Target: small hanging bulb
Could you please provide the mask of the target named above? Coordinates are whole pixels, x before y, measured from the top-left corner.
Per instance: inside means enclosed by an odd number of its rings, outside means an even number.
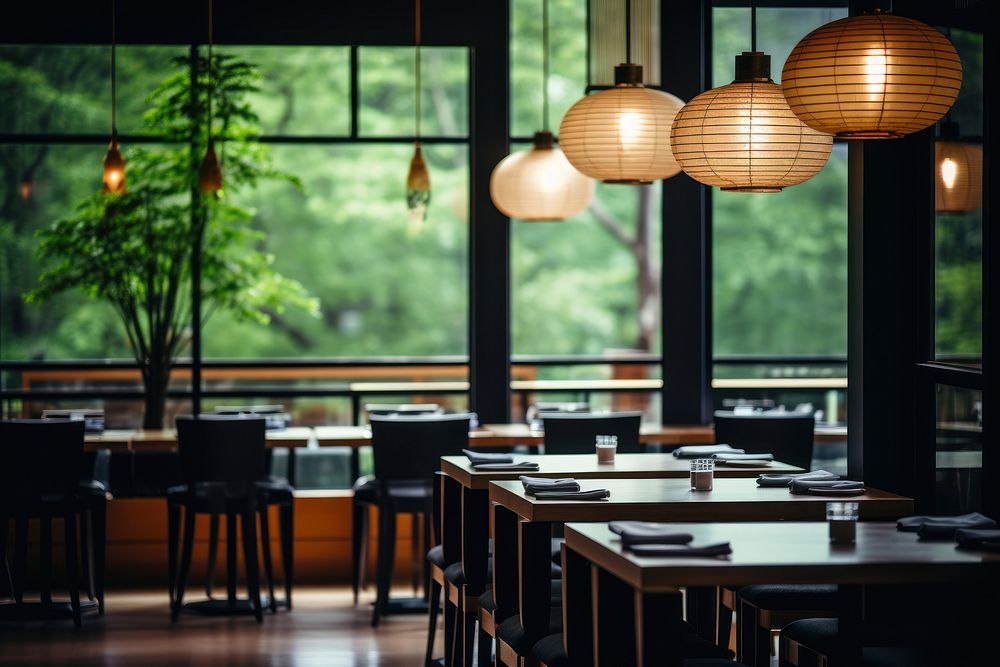
[[[111,141],[107,152],[103,161],[103,191],[107,193],[122,194],[126,192],[126,181],[125,168],[126,162],[120,151],[118,143],[115,136]]]
[[[20,193],[22,200],[26,202],[30,199],[32,192],[33,184],[30,176],[26,174],[22,179],[20,183]]]
[[[407,177],[407,203],[410,223],[409,228],[411,232],[418,232],[426,218],[427,212],[431,197],[429,173],[422,154],[421,144],[417,141]]]
[[[222,188],[223,182],[223,176],[220,164],[217,157],[214,146],[214,140],[210,140],[204,159],[199,170],[199,187],[202,192],[207,193],[213,193],[218,191]]]

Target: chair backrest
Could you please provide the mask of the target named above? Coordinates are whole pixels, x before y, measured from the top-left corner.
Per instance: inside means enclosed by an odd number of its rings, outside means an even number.
[[[584,414],[566,413],[542,414],[545,454],[579,454],[595,452],[596,435],[615,435],[618,440],[618,453],[639,453],[639,438],[642,413],[637,411],[599,414]]]
[[[448,455],[461,455],[462,449],[468,447],[471,415],[467,414],[448,414],[442,415],[408,416],[373,416],[371,420],[374,473],[379,483],[399,481],[416,481],[432,483],[435,473],[440,467],[440,457]]]
[[[777,460],[806,469],[810,469],[812,458],[815,422],[814,416],[806,413],[786,412],[757,413],[750,415],[736,415],[723,411],[716,411],[714,417],[716,443],[722,443],[747,450],[748,453],[772,453]]]
[[[63,495],[68,497],[74,493],[78,483],[84,448],[85,425],[83,420],[53,420],[19,419],[0,422],[0,503],[4,504],[30,501],[43,495]]]
[[[183,481],[189,484],[204,482],[249,483],[266,478],[266,444],[265,421],[262,417],[211,415],[206,414],[196,418],[192,416],[179,416],[176,420],[178,435],[178,450]]]
[[[381,416],[392,415],[404,415],[443,414],[443,409],[440,405],[433,403],[409,404],[380,404],[370,403],[365,405],[365,411],[369,417],[377,415]]]

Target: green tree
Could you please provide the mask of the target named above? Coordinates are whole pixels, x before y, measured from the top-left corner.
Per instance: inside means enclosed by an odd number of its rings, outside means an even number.
[[[243,318],[267,324],[270,313],[279,313],[292,304],[315,314],[319,303],[307,296],[301,284],[273,271],[273,257],[253,247],[263,236],[245,224],[252,214],[229,201],[229,192],[255,186],[259,178],[281,176],[270,167],[265,147],[255,141],[257,118],[245,98],[256,89],[257,72],[251,64],[223,54],[210,60],[197,55],[175,59],[176,71],[150,95],[146,123],[171,142],[158,149],[131,149],[128,167],[129,192],[121,195],[93,194],[80,203],[74,214],[53,224],[41,233],[40,257],[49,264],[27,299],[38,302],[67,290],[79,290],[90,297],[111,302],[125,329],[129,346],[139,366],[146,392],[145,428],[161,428],[167,386],[173,360],[189,338],[191,247],[200,238],[202,242],[202,299],[206,306],[203,321],[219,308]],[[227,186],[221,197],[204,197],[197,187],[197,170],[211,133],[220,147]],[[207,111],[210,98],[213,114],[210,133]]]

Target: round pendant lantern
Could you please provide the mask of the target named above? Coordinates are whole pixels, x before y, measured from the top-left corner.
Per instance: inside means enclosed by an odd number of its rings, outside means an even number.
[[[506,216],[527,221],[557,221],[574,216],[586,208],[594,194],[595,184],[593,180],[583,175],[572,166],[558,147],[554,146],[552,133],[539,132],[534,135],[534,145],[530,150],[513,153],[502,160],[492,172],[490,180],[490,192],[493,203]]]
[[[965,213],[979,209],[982,205],[983,153],[981,145],[958,141],[958,128],[956,123],[946,122],[941,125],[941,136],[935,143],[935,210],[939,213]]]
[[[808,127],[793,114],[782,93],[781,88],[770,79],[770,56],[757,52],[745,52],[736,58],[736,78],[732,83],[704,92],[693,99],[678,112],[673,124],[671,139],[674,157],[686,173],[699,182],[728,191],[764,193],[779,192],[782,188],[803,182],[818,173],[827,162],[832,148],[832,137]]]
[[[882,13],[877,10],[874,14],[848,17],[821,26],[802,39],[794,48],[786,61],[782,74],[782,88],[791,109],[801,120],[816,130],[849,139],[879,139],[900,137],[930,126],[944,116],[954,103],[962,82],[962,66],[953,44],[935,28],[913,19]]]
[[[574,104],[562,120],[559,131],[560,146],[571,164],[583,174],[608,183],[642,184],[676,175],[680,170],[670,148],[670,132],[674,117],[684,103],[674,95],[644,87],[642,83],[642,66],[623,63],[615,68],[615,87],[585,97]]]

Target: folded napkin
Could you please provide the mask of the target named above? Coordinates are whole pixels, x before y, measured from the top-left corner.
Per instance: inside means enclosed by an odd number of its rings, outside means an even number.
[[[480,463],[471,465],[473,469],[479,471],[539,471],[539,463],[523,461],[521,462],[512,462],[508,463],[502,462]]]
[[[961,528],[956,531],[956,538],[959,548],[966,549],[993,551],[1000,551],[1000,529],[975,529]]]
[[[693,536],[687,533],[678,532],[671,524],[636,521],[618,521],[609,524],[609,531],[618,534],[621,538],[623,545],[628,546],[635,544],[688,544],[693,540]]]
[[[474,464],[491,463],[513,463],[513,456],[503,453],[487,453],[475,451],[467,449],[462,449],[463,453],[467,456],[470,462]]]
[[[535,498],[541,500],[581,500],[585,501],[602,500],[609,498],[611,493],[606,489],[594,489],[583,491],[542,491],[534,493]]]
[[[810,472],[795,474],[763,474],[758,477],[757,484],[762,487],[787,487],[794,480],[835,481],[839,480],[839,476],[824,470],[819,470]]]
[[[527,495],[534,495],[539,492],[580,492],[580,485],[572,478],[545,478],[531,477],[522,475],[519,478]]]
[[[864,493],[865,489],[864,483],[859,481],[843,480],[810,480],[794,479],[789,485],[790,493],[803,494],[811,493],[821,495],[860,495]]]
[[[678,458],[690,458],[709,457],[715,454],[744,454],[746,450],[740,449],[736,449],[727,444],[718,444],[716,445],[683,446],[673,450],[673,455]]]
[[[897,530],[905,532],[918,532],[922,537],[950,539],[954,537],[956,529],[984,529],[993,528],[997,525],[994,520],[979,513],[974,512],[962,515],[946,516],[934,516],[920,515],[904,517],[897,521]],[[925,530],[926,534],[919,532]]]
[[[743,462],[748,463],[757,462],[766,463],[774,460],[773,454],[769,453],[748,454],[730,453],[716,453],[711,456],[717,463],[738,462]]]
[[[704,545],[670,544],[634,544],[627,547],[629,551],[639,556],[688,557],[713,557],[729,555],[733,552],[730,543],[725,542],[716,544]]]

